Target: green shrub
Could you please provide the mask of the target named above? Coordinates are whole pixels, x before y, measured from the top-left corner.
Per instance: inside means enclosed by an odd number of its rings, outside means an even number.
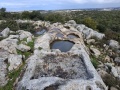
[[[18,40],[17,44],[19,45],[20,44],[25,41],[26,43],[27,39],[27,38],[22,39],[24,40]]]
[[[31,23],[20,23],[18,24],[20,29],[23,30],[28,31],[32,33],[36,32],[35,31],[34,27],[35,29],[35,25],[34,25]]]
[[[99,64],[97,59],[95,57],[91,57],[91,61],[94,67],[97,68]]]
[[[4,37],[0,37],[0,41],[6,38],[4,38]]]
[[[27,46],[30,46],[32,53],[34,50],[34,38],[33,41],[27,43]]]
[[[13,20],[8,20],[5,22],[0,23],[0,31],[1,31],[7,27],[11,29],[9,30],[17,31],[19,29],[18,26],[17,22]]]
[[[8,74],[9,81],[8,82],[4,87],[0,87],[0,90],[13,90],[13,86],[16,79],[20,74],[22,69],[24,65],[24,64],[17,70],[15,70],[9,73]]]
[[[33,54],[34,48],[34,38],[33,41],[27,43],[26,45],[30,47],[32,49],[30,51],[24,52],[21,51],[17,49],[17,53],[20,55],[25,55],[25,59],[27,59],[31,54],[32,52]],[[17,44],[19,45],[20,44],[24,41],[27,41],[27,38],[22,39],[24,40],[19,40]]]
[[[43,48],[41,47],[37,48],[40,50]]]
[[[86,17],[88,18],[84,18],[83,23],[87,26],[93,29],[96,29],[97,27],[97,23],[90,17]]]
[[[99,31],[99,32],[103,33],[107,30],[106,29],[105,25],[99,24],[97,27],[97,28]]]
[[[23,52],[19,50],[17,50],[17,54],[20,55],[24,55],[25,57],[25,61],[31,54],[31,52]]]
[[[120,33],[109,30],[108,29],[105,33],[106,37],[106,39],[110,40],[111,39],[118,41],[120,44]]]
[[[107,74],[102,78],[105,84],[110,88],[111,87],[115,87],[119,90],[120,90],[120,83],[119,79],[115,78],[109,74]]]

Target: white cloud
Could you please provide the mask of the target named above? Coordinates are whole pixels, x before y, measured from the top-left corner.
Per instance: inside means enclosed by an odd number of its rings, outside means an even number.
[[[12,5],[17,6],[23,6],[27,4],[21,3],[14,3],[6,2],[2,2],[1,4],[0,2],[0,6],[14,6]]]
[[[107,3],[118,3],[119,2],[120,4],[120,0],[23,0],[19,1],[13,0],[6,0],[2,1],[0,0],[0,7],[3,6],[24,6],[28,5],[26,6],[30,5],[28,6],[36,5],[40,5],[53,4],[61,4],[65,3],[69,4],[70,3],[78,3],[79,4],[92,3],[102,4]]]
[[[120,0],[72,0],[69,2],[80,3],[82,4],[87,3],[99,3],[97,4],[103,3],[101,4],[108,3],[116,3],[120,2]],[[70,0],[66,0],[68,1]]]
[[[101,3],[116,3],[120,2],[120,0],[91,0],[92,2]]]
[[[22,10],[27,9],[25,8],[29,9],[33,9],[35,7],[39,8],[37,9],[42,9],[46,8],[51,9],[51,7],[55,7],[52,9],[55,9],[59,7],[66,8],[69,6],[85,7],[90,7],[88,6],[93,7],[89,5],[99,5],[97,6],[104,4],[104,6],[113,6],[113,8],[116,4],[118,6],[119,3],[120,5],[120,0],[0,0],[0,8],[3,7],[5,7],[9,9],[10,10],[12,8],[16,9],[17,8],[21,9]],[[71,7],[69,8],[73,8],[75,7]]]

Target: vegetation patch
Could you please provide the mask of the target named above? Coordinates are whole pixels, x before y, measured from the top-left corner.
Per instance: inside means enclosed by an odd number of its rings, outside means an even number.
[[[32,41],[27,43],[27,46],[30,46],[32,52],[33,50],[34,52],[34,40]]]
[[[94,67],[97,68],[98,68],[99,63],[96,57],[92,56],[91,59],[91,61]]]
[[[0,37],[0,41],[6,38],[4,38],[4,37]]]
[[[107,74],[102,78],[104,82],[109,88],[110,90],[110,87],[115,87],[119,90],[120,90],[120,80],[116,78],[115,78],[111,75],[109,74]]]
[[[30,42],[29,42],[26,44],[24,44],[28,46],[32,49],[30,51],[24,52],[20,50],[17,49],[17,54],[22,55],[26,56],[25,57],[26,60],[31,54],[32,52],[33,54],[34,48],[34,39]],[[19,45],[20,44],[25,41],[27,41],[27,38],[22,39],[24,40],[19,40],[17,44]]]
[[[40,50],[43,48],[41,47],[37,48]]]
[[[4,87],[0,87],[0,90],[13,90],[14,83],[18,76],[19,76],[24,65],[24,64],[21,66],[20,67],[18,70],[15,70],[9,73],[8,74],[9,81],[8,82]]]

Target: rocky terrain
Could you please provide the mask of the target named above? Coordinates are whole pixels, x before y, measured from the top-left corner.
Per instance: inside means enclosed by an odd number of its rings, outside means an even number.
[[[45,27],[46,31],[41,35],[39,35],[39,36],[23,30],[19,30],[15,32],[11,30],[8,28],[4,29],[0,34],[0,37],[3,38],[0,42],[0,90],[56,90],[109,90],[120,90],[120,46],[118,42],[114,40],[105,40],[105,34],[103,34],[93,30],[94,29],[89,28],[82,24],[78,24],[73,20],[71,20],[63,24],[57,22],[52,24],[50,22],[40,21],[27,21],[17,20],[18,24],[20,22],[29,22],[35,25],[36,25],[36,29],[40,27]],[[58,49],[53,49],[52,46],[53,45],[55,41],[63,41],[72,42],[71,46],[68,51],[63,52],[62,50]],[[64,49],[69,47],[65,45],[64,45]]]

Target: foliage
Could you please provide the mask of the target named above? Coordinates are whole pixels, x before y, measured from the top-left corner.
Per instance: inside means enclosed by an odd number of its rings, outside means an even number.
[[[30,46],[32,52],[33,50],[34,52],[34,40],[32,41],[27,43],[27,46]]]
[[[39,11],[32,11],[30,15],[30,19],[35,20],[44,20],[44,18]]]
[[[35,20],[44,20],[43,17],[39,11],[34,11],[30,12],[28,11],[24,11],[23,13],[22,11],[21,18],[22,19],[27,19],[30,20],[28,19]]]
[[[6,8],[2,8],[1,7],[0,12],[6,12]]]
[[[89,27],[93,29],[96,29],[97,27],[97,23],[90,17],[86,17],[88,18],[84,18],[83,23],[84,24]]]
[[[65,19],[61,14],[57,13],[50,13],[44,16],[46,17],[44,18],[46,21],[50,21],[54,23],[57,22],[59,22],[64,23]]]
[[[28,11],[24,11],[23,13],[22,11],[21,17],[24,19],[30,19],[30,13]]]
[[[120,90],[120,83],[119,79],[117,79],[112,76],[108,74],[107,74],[102,78],[105,84],[110,88],[111,87],[115,87],[119,89],[117,90]]]
[[[17,19],[30,20],[41,20],[50,21],[54,23],[55,22],[59,22],[63,23],[69,20],[75,20],[78,24],[82,24],[82,23],[91,28],[99,31],[106,34],[107,38],[112,37],[112,39],[114,39],[120,42],[120,12],[119,10],[109,11],[79,11],[63,12],[65,11],[61,12],[52,12],[50,11],[46,13],[42,13],[39,11],[34,11],[28,12],[30,11],[25,11],[21,13],[15,12],[9,13],[11,12],[6,12],[6,10],[5,8],[1,8],[0,11],[0,20],[6,20],[6,22],[2,22],[2,24],[0,24],[0,30],[2,30],[7,27],[10,27],[11,30],[15,30],[15,31],[19,29],[21,29],[29,31],[33,33],[35,30],[34,31],[34,26],[32,24],[26,23],[19,23],[19,25],[14,21],[12,21]]]
[[[99,31],[99,32],[103,33],[107,30],[106,29],[105,25],[99,24],[97,27],[97,28]]]
[[[22,69],[24,65],[24,63],[19,69],[12,72],[8,73],[9,80],[7,84],[3,87],[0,87],[0,90],[13,90],[13,85],[17,77],[19,76]]]
[[[0,41],[6,38],[4,38],[4,37],[0,37]]]
[[[34,27],[36,27],[31,23],[18,23],[19,29],[22,30],[28,31],[32,33],[36,32],[35,31]]]
[[[16,31],[17,29],[18,31],[18,26],[16,22],[17,21],[12,20],[8,20],[5,22],[0,23],[0,31],[1,31],[7,27],[11,29],[10,30]]]
[[[108,29],[105,33],[106,37],[106,39],[111,40],[109,39],[117,40],[120,44],[120,33],[109,30]]]
[[[93,55],[91,58],[91,61],[94,67],[97,68],[99,64],[97,58],[96,59]]]
[[[25,61],[31,54],[31,52],[23,52],[17,49],[17,54],[20,55],[24,55],[25,57]]]
[[[17,54],[21,55],[25,55],[25,59],[27,59],[31,54],[32,52],[33,54],[34,48],[34,38],[33,41],[27,43],[27,44],[25,45],[30,46],[31,50],[26,52],[23,52],[17,49]],[[27,41],[27,38],[22,39],[24,40],[19,40],[17,44],[21,44],[23,41]]]
[[[17,23],[16,21],[12,20],[8,20],[5,22],[0,23],[0,31],[1,31],[7,27],[11,29],[10,30],[16,31],[19,30],[23,30],[28,31],[34,33],[35,31],[34,27],[36,26],[31,23]]]
[[[40,50],[43,48],[41,47],[37,48]]]

